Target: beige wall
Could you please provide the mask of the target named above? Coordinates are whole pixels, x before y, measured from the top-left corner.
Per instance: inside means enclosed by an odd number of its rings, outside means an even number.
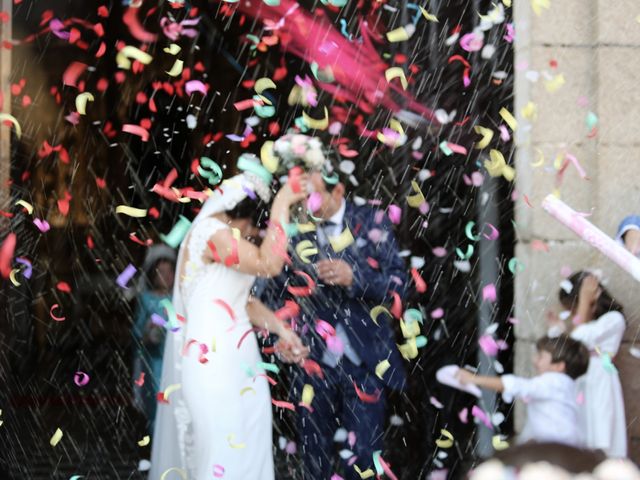
[[[516,373],[529,375],[533,341],[545,332],[544,311],[555,306],[563,266],[576,270],[589,267],[603,269],[611,293],[624,305],[629,324],[625,341],[616,359],[623,381],[630,439],[630,456],[640,462],[640,361],[628,353],[640,331],[640,286],[627,274],[546,214],[540,206],[542,199],[554,191],[555,175],[553,164],[556,154],[567,151],[575,155],[588,173],[589,180],[581,179],[574,168],[569,167],[560,190],[562,199],[578,211],[593,212],[590,220],[610,235],[614,235],[617,224],[627,213],[640,213],[640,50],[640,2],[636,0],[552,0],[549,9],[536,16],[528,0],[515,0],[516,56],[515,108],[519,122],[516,143],[517,190],[530,198],[533,209],[521,199],[515,203],[518,240],[516,255],[527,267],[516,279],[516,316],[520,322],[516,327]],[[565,84],[553,94],[546,90],[542,76],[534,83],[527,79],[527,70],[564,74]],[[598,134],[594,139],[587,138],[586,115],[590,110],[599,117]],[[537,119],[530,121],[522,117],[521,110],[529,101],[537,105]],[[530,247],[534,238],[548,243],[549,251],[535,251]],[[544,167],[532,167],[538,156],[537,148],[545,154]],[[554,71],[550,66],[550,60],[557,60],[558,66]],[[580,99],[588,101],[588,106],[579,106]],[[522,410],[515,425],[521,425]]]

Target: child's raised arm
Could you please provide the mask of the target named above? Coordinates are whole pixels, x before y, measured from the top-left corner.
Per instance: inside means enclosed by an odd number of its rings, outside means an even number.
[[[456,373],[456,378],[463,384],[474,384],[481,388],[492,390],[498,392],[504,392],[504,385],[500,377],[493,377],[477,375],[465,369],[461,369]]]

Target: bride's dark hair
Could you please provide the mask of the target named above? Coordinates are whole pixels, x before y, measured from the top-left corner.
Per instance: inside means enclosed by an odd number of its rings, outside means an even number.
[[[263,228],[266,222],[268,215],[268,206],[257,194],[254,199],[248,196],[240,202],[232,209],[226,212],[229,218],[234,219],[250,219],[253,225],[259,228]]]

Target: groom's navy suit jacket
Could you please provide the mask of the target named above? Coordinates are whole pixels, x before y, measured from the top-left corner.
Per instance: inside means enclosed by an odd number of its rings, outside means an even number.
[[[327,345],[315,329],[316,319],[322,319],[335,326],[339,321],[344,326],[352,348],[362,360],[364,368],[373,373],[380,361],[389,360],[390,366],[381,379],[385,385],[395,390],[403,389],[406,378],[391,322],[398,322],[384,313],[379,315],[375,324],[370,313],[372,308],[382,304],[389,308],[393,298],[391,292],[396,291],[402,298],[406,285],[405,265],[399,254],[391,224],[386,215],[376,223],[376,210],[366,206],[358,207],[347,200],[342,229],[349,227],[355,241],[337,254],[330,245],[323,247],[318,244],[316,232],[300,234],[291,239],[290,253],[293,264],[286,267],[278,277],[267,282],[260,298],[273,308],[279,308],[287,298],[295,301],[301,306],[302,339],[311,349],[310,358],[326,368],[322,360]],[[353,283],[351,287],[329,286],[319,280],[313,264],[321,257],[341,259],[348,263],[353,270]],[[294,298],[287,290],[288,286],[305,286],[304,278],[295,274],[296,270],[304,271],[318,283],[312,296]],[[295,254],[295,245],[302,240],[311,240],[321,253],[310,258],[311,264],[306,264]]]

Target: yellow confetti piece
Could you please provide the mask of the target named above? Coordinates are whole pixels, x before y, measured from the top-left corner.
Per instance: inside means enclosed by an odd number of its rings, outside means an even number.
[[[411,183],[412,188],[416,194],[407,197],[407,201],[408,205],[414,208],[420,207],[426,200],[422,192],[418,183],[413,179]]]
[[[58,427],[55,432],[51,438],[49,442],[52,447],[54,447],[59,443],[63,436],[63,432]]]
[[[81,115],[86,115],[86,106],[89,101],[94,102],[94,96],[89,92],[83,92],[77,96],[75,100],[75,104],[77,112]]]
[[[182,73],[183,69],[183,61],[179,59],[176,59],[171,69],[170,70],[165,72],[166,73],[170,76],[175,77],[179,76]]]
[[[389,127],[397,132],[401,135],[405,134],[404,130],[401,124],[397,119],[393,118],[389,121]]]
[[[187,480],[187,474],[185,470],[176,467],[172,467],[163,472],[161,476],[160,475],[160,480],[165,480],[168,475],[173,472],[175,472],[180,475],[180,476],[183,480]]]
[[[150,437],[149,435],[145,435],[141,440],[137,442],[140,447],[143,447],[149,444],[150,442]]]
[[[232,443],[235,438],[235,434],[232,434],[227,436],[228,443],[231,448],[236,449],[242,449],[246,447],[246,443]]]
[[[314,396],[314,387],[308,384],[304,384],[303,388],[301,401],[303,405],[311,406]]]
[[[505,108],[504,107],[500,110],[499,114],[511,129],[514,132],[517,128],[517,121],[513,115]]]
[[[487,147],[493,138],[494,134],[493,130],[485,127],[479,126],[475,126],[474,131],[479,134],[482,135],[482,139],[476,143],[475,148],[478,149],[483,149]]]
[[[178,54],[181,50],[181,48],[178,44],[174,43],[173,43],[163,49],[164,52],[174,56]]]
[[[542,12],[542,8],[547,9],[551,8],[550,7],[550,0],[531,0],[531,5],[536,15],[540,16]]]
[[[401,345],[397,345],[400,352],[403,357],[408,360],[412,360],[418,356],[417,342],[415,338],[408,339],[405,343]]]
[[[385,77],[388,83],[395,78],[399,78],[401,83],[404,90],[406,90],[408,86],[408,82],[405,75],[404,71],[399,67],[391,67],[385,71]]]
[[[319,120],[311,118],[307,113],[303,111],[303,120],[306,125],[311,129],[316,130],[325,130],[329,124],[329,120],[328,111],[326,107],[324,107],[324,118]]]
[[[503,154],[497,150],[490,150],[490,161],[486,160],[485,159],[484,166],[492,177],[504,176],[505,180],[511,181],[515,178],[515,171],[512,166],[507,165],[505,160]]]
[[[375,368],[375,373],[378,378],[382,379],[385,372],[390,368],[390,361],[385,359],[377,364]]]
[[[531,163],[531,167],[537,168],[543,165],[545,161],[545,157],[543,152],[539,149],[537,148],[535,149],[537,156],[537,157],[536,161]]]
[[[532,121],[536,119],[537,117],[537,108],[536,104],[530,101],[522,108],[521,113],[524,118]]]
[[[215,336],[212,340],[210,351],[213,353],[217,352],[216,351],[216,341]]]
[[[565,79],[563,74],[559,74],[549,79],[544,80],[544,85],[546,90],[550,93],[555,93],[559,89],[565,84]]]
[[[21,286],[21,283],[17,281],[16,277],[15,276],[18,272],[19,274],[19,269],[12,269],[9,275],[10,280],[14,286],[18,287]]]
[[[246,393],[250,392],[254,394],[255,396],[256,392],[255,389],[251,387],[244,387],[240,392],[241,397],[243,395]]]
[[[636,18],[636,20],[639,24],[640,22],[640,16],[639,14]]]
[[[275,173],[279,165],[279,161],[278,157],[273,154],[274,141],[266,141],[261,148],[260,155],[261,161],[264,167],[271,173]]]
[[[355,464],[354,463],[354,468],[359,475],[362,480],[375,476],[374,472],[371,468],[367,468],[367,469],[363,471]]]
[[[255,82],[254,89],[257,94],[262,94],[264,90],[271,89],[276,89],[277,87],[275,83],[269,78],[268,77],[264,77],[259,79]]]
[[[181,384],[172,384],[165,388],[163,392],[164,400],[168,400],[170,395],[175,391],[179,390],[181,388]]]
[[[316,225],[311,222],[307,222],[309,223],[298,224],[297,227],[299,232],[302,233],[307,233],[311,232],[316,231]]]
[[[505,6],[505,7],[510,8],[512,5],[512,0],[502,0],[502,1]]]
[[[152,61],[153,57],[147,53],[141,50],[136,47],[128,45],[123,48],[117,53],[116,58],[116,62],[119,68],[126,69],[130,69],[132,64],[131,59],[136,60],[141,63],[147,65]]]
[[[560,170],[562,168],[562,164],[565,157],[565,155],[561,152],[557,154],[554,160],[553,166],[556,170]]]
[[[400,324],[402,333],[404,338],[408,339],[413,338],[420,335],[420,324],[415,321],[408,323],[403,320],[400,320]]]
[[[16,118],[12,115],[7,113],[0,113],[0,122],[9,121],[14,125],[16,133],[16,137],[19,139],[21,137],[22,133],[21,127],[19,123]]]
[[[399,27],[386,33],[387,40],[392,43],[404,41],[410,38],[412,33],[404,27]]]
[[[295,249],[298,256],[303,262],[307,264],[311,263],[309,257],[318,254],[318,249],[314,247],[313,243],[308,240],[303,240],[297,244]]]
[[[254,95],[254,99],[260,99],[264,104],[268,105],[272,105],[272,104],[271,100],[264,96],[259,94],[255,96]]]
[[[445,429],[441,429],[441,434],[444,438],[445,439],[441,438],[435,441],[436,445],[440,448],[446,449],[452,447],[454,442],[454,438],[452,434],[448,431]]]
[[[495,450],[499,451],[507,449],[509,447],[509,443],[508,442],[504,440],[503,436],[499,435],[494,435],[492,438],[492,445]]]
[[[378,320],[377,319],[380,314],[384,313],[390,316],[391,318],[391,314],[387,308],[381,305],[380,305],[373,307],[370,311],[370,316],[375,324],[379,326]]]
[[[139,218],[146,217],[147,213],[147,209],[141,209],[128,206],[124,205],[120,205],[116,207],[116,214],[123,214],[132,217]]]
[[[349,228],[347,226],[338,236],[329,237],[329,241],[334,251],[334,252],[338,253],[344,250],[348,247],[354,242],[354,238]]]
[[[14,204],[24,207],[27,211],[30,216],[33,213],[34,207],[29,203],[24,200],[19,200]]]
[[[439,22],[439,21],[435,15],[431,14],[424,8],[420,6],[421,7],[419,7],[422,14],[426,20],[434,22]]]

